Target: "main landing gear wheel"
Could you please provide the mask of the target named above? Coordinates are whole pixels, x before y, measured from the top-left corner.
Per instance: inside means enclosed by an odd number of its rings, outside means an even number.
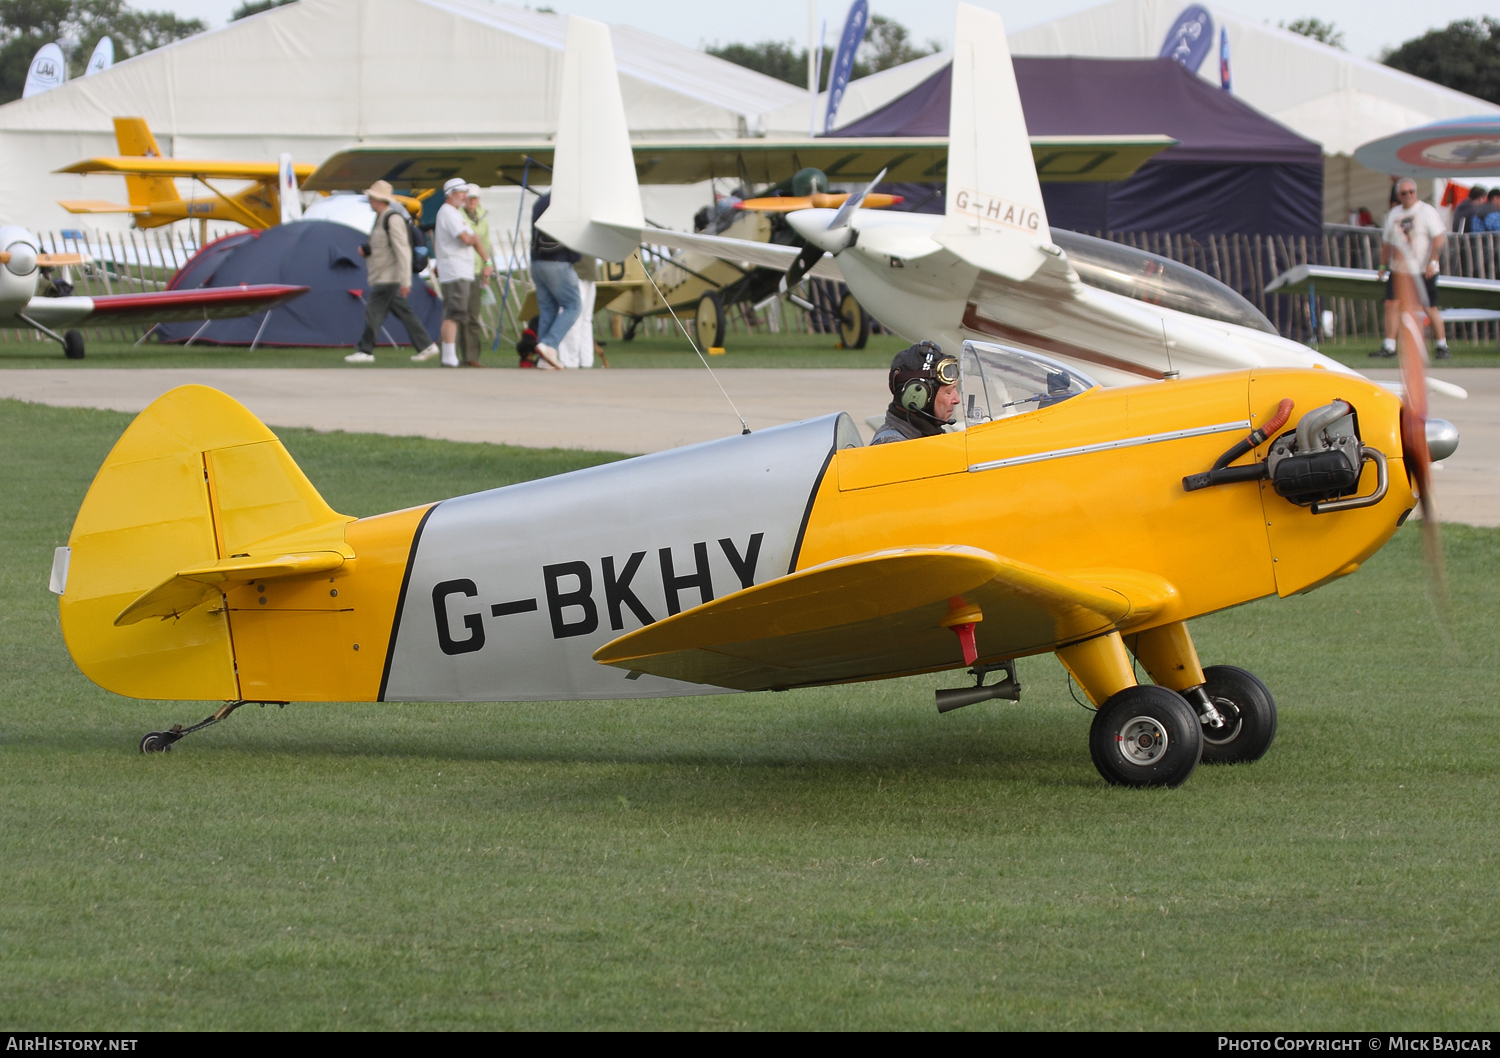
[[[862,349],[866,347],[870,331],[870,318],[852,293],[846,293],[840,303],[839,332],[844,349]]]
[[[1181,785],[1197,767],[1203,748],[1201,724],[1193,708],[1178,693],[1155,685],[1131,687],[1114,694],[1099,708],[1092,724],[1089,738],[1091,755],[1100,774],[1111,784],[1136,787]]]
[[[703,295],[698,302],[695,315],[697,336],[700,344],[705,348],[722,348],[725,331],[725,309],[722,295],[716,292],[711,292]]]
[[[66,358],[74,360],[83,359],[85,355],[85,345],[83,335],[77,329],[69,329],[63,333],[63,350]]]
[[[1225,727],[1215,730],[1204,726],[1202,760],[1206,763],[1235,763],[1253,761],[1263,756],[1273,741],[1277,727],[1277,712],[1273,697],[1263,682],[1246,670],[1231,666],[1212,666],[1204,669],[1206,680],[1203,689],[1225,720]]]
[[[622,340],[627,342],[635,340],[638,326],[642,322],[640,317],[632,317],[625,329],[622,335]]]

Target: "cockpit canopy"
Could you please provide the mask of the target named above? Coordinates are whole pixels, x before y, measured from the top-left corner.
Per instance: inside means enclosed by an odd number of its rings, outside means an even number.
[[[1275,328],[1251,302],[1226,285],[1189,266],[1128,246],[1070,231],[1052,229],[1052,240],[1064,250],[1082,282],[1090,286],[1156,305],[1269,333],[1277,333]]]
[[[1043,355],[998,344],[964,341],[960,361],[960,382],[965,421],[970,426],[1051,406],[1098,386],[1098,382],[1075,369]]]

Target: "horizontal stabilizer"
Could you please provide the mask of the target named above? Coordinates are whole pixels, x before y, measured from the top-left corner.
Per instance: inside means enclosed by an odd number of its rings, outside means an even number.
[[[969,264],[1017,282],[1028,280],[1044,262],[1051,239],[1002,18],[998,15],[961,2],[958,6],[953,64],[945,218],[933,234],[936,241]]]
[[[648,243],[673,249],[701,252],[726,261],[783,271],[788,271],[802,253],[802,248],[775,243],[767,243],[705,234],[653,229],[642,234],[642,239]],[[806,273],[812,276],[842,282],[844,278],[833,256],[826,254]]]
[[[264,580],[326,572],[339,568],[345,561],[345,555],[335,551],[316,551],[267,557],[241,556],[179,571],[131,603],[114,620],[115,627],[129,625],[152,617],[163,618],[176,617],[233,586]]]
[[[944,623],[958,608],[977,607],[982,614],[975,629],[980,660],[1012,657],[1109,631],[1140,608],[1118,591],[1045,571],[970,546],[950,546],[879,551],[840,559],[739,591],[617,638],[594,653],[596,662],[691,682],[749,690],[861,680],[955,667],[963,663],[960,641]]]

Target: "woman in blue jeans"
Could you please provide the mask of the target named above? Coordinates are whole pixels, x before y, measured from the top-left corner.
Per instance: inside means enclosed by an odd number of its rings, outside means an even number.
[[[538,355],[553,368],[561,368],[556,348],[578,318],[582,306],[578,278],[573,266],[581,257],[535,225],[550,204],[550,192],[539,198],[533,209],[531,272],[537,298],[539,317],[536,327]]]

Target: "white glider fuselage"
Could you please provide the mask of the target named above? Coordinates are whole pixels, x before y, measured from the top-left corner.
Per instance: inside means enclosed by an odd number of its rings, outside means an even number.
[[[852,234],[852,244],[837,250],[836,264],[856,298],[895,332],[913,341],[928,337],[956,349],[964,339],[1001,340],[1071,362],[1106,385],[1129,384],[1175,371],[1184,376],[1259,366],[1316,367],[1347,373],[1351,370],[1308,347],[1270,333],[1150,304],[1083,284],[1061,249],[1028,279],[1016,282],[967,263],[933,238],[943,216],[857,209],[851,218],[848,232],[827,230],[832,210],[801,210],[788,215],[789,224],[812,243],[821,244],[836,234],[841,244]]]

